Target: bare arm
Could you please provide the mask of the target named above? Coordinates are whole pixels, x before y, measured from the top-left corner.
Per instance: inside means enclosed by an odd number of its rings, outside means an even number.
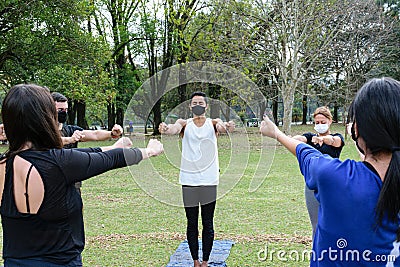
[[[73,143],[74,143],[80,140],[76,140],[72,137],[61,137],[63,146]]]
[[[292,137],[294,139],[300,141],[304,143],[307,143],[307,138],[305,136],[301,135],[296,135]]]
[[[82,131],[85,137],[80,140],[81,141],[83,142],[88,141],[100,141],[109,140],[107,139],[111,138],[111,131],[101,130],[84,130]]]
[[[184,126],[185,128],[186,124],[186,120],[182,119],[178,119],[174,124],[167,124],[163,122],[159,124],[159,130],[161,134],[171,135],[175,135],[180,133]]]
[[[83,131],[76,130],[71,137],[62,137],[62,140],[63,146],[70,144],[75,143],[79,141],[84,138],[84,134]]]
[[[342,140],[339,136],[327,135],[328,136],[324,136],[324,143],[334,147],[341,147],[342,145]]]
[[[213,123],[215,123],[215,126],[218,133],[224,133],[233,132],[235,128],[235,123],[232,121],[227,122],[223,122],[220,118],[215,118],[217,119],[213,119]]]
[[[340,147],[342,146],[342,142],[341,138],[337,136],[327,135],[325,136],[313,136],[312,138],[312,142],[315,143],[319,143],[319,145],[323,145],[324,144],[335,147]]]
[[[150,157],[159,155],[160,154],[164,151],[162,143],[155,139],[150,139],[148,144],[146,148],[139,148],[142,154],[142,159],[146,159]],[[106,151],[117,148],[129,148],[133,145],[132,144],[131,140],[127,137],[122,137],[124,138],[121,138],[112,145],[110,146],[101,147],[102,151]]]
[[[281,143],[283,145],[294,155],[296,155],[296,146],[303,142],[300,141],[285,135],[284,133],[280,131],[276,125],[266,116],[265,116],[263,121],[261,122],[260,131],[262,135],[270,137],[275,139]]]
[[[117,124],[115,124],[111,131],[101,130],[83,130],[83,137],[78,141],[102,141],[107,140],[111,138],[117,138],[121,136],[123,132],[123,130],[121,126]]]
[[[140,148],[140,149],[142,153],[142,158],[145,159],[155,156],[157,156],[164,152],[163,144],[159,141],[156,139],[150,139],[146,148]]]
[[[127,137],[123,137],[116,141],[113,145],[100,147],[102,151],[106,151],[117,148],[129,148],[133,145],[132,144],[131,140]]]

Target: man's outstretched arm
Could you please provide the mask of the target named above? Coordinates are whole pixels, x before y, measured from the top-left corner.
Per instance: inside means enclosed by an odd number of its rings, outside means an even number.
[[[161,134],[172,135],[179,134],[183,128],[184,127],[186,126],[186,120],[182,119],[178,119],[174,124],[167,124],[163,122],[159,124],[159,131]]]
[[[217,119],[213,119],[213,124],[215,124],[216,129],[218,133],[228,133],[233,132],[235,128],[235,123],[232,121],[224,122],[219,118],[215,118]]]
[[[107,140],[111,138],[118,138],[122,136],[123,132],[123,130],[121,126],[117,124],[115,124],[112,129],[111,131],[103,130],[83,130],[83,134],[84,136],[78,141],[102,141]]]

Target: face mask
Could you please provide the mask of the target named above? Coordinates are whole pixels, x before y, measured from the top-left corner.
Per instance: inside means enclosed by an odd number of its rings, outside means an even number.
[[[315,130],[316,131],[321,134],[326,133],[328,130],[329,129],[329,125],[327,124],[316,124],[314,128]]]
[[[58,111],[58,122],[61,123],[65,123],[67,119],[67,115],[68,115],[66,111]]]
[[[351,127],[351,137],[353,141],[355,141],[357,147],[360,152],[364,155],[365,155],[365,153],[363,149],[362,150],[358,144],[358,138],[355,133],[354,126],[354,122]]]
[[[203,106],[197,105],[195,106],[193,106],[192,109],[193,114],[197,115],[198,116],[199,116],[205,113],[205,109],[207,109]]]

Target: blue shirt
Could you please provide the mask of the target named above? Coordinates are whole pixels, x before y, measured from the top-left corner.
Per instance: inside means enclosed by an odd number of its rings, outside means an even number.
[[[320,204],[317,229],[310,258],[311,266],[389,266],[400,266],[400,260],[396,256],[399,252],[399,245],[396,241],[396,232],[399,226],[398,222],[390,222],[386,217],[378,228],[375,210],[382,185],[380,177],[363,163],[352,160],[341,161],[326,155],[306,144],[300,144],[295,148],[301,172],[304,176],[307,186],[312,190],[316,190],[315,195]]]

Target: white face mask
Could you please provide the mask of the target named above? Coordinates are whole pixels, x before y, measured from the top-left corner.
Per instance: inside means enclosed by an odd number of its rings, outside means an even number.
[[[329,125],[327,124],[316,124],[314,128],[315,130],[316,131],[321,134],[326,133],[329,129]]]

